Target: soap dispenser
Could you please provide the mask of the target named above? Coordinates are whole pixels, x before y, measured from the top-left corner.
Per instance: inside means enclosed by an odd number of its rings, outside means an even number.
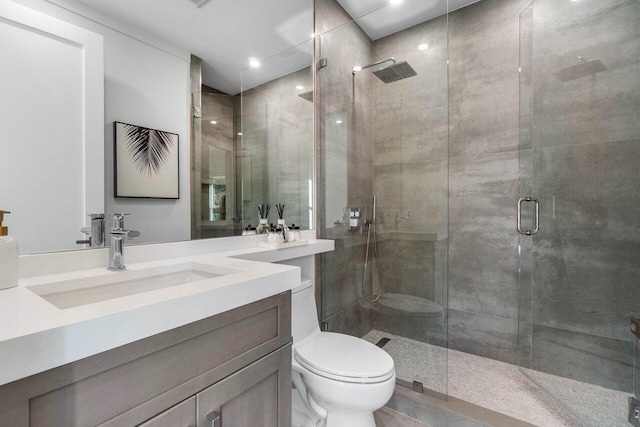
[[[3,218],[5,214],[9,214],[10,212],[0,210],[0,290],[18,286],[18,245],[15,239],[8,235],[8,227],[2,226]]]

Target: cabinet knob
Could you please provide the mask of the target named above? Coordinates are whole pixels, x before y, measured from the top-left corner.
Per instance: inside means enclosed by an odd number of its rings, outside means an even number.
[[[220,414],[217,412],[212,412],[206,416],[207,420],[211,422],[210,426],[213,427],[219,427],[221,426],[220,419]]]

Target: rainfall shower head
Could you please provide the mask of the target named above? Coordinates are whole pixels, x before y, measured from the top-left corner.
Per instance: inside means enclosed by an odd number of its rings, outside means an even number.
[[[298,94],[298,96],[310,102],[313,102],[313,91],[305,91],[307,92],[302,92]]]
[[[606,71],[607,67],[598,59],[591,60],[587,60],[580,55],[578,58],[578,64],[564,68],[553,74],[564,83],[565,82],[574,80],[601,72]]]
[[[396,63],[393,65],[374,71],[373,74],[386,84],[397,81],[407,78],[412,77],[417,75],[416,71],[405,61],[401,61]]]
[[[386,84],[412,77],[417,75],[416,71],[405,61],[397,62],[394,58],[390,58],[360,67],[354,67],[351,73],[355,76],[359,71],[379,65],[388,62],[393,62],[393,64],[383,68],[373,71],[373,74]]]

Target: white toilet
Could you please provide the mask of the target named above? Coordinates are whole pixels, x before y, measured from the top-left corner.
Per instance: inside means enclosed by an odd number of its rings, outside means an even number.
[[[313,283],[308,279],[302,281],[301,285],[292,291],[293,378],[293,404],[292,427],[375,427],[373,412],[385,405],[392,395],[396,379],[393,359],[380,348],[362,339],[344,334],[321,332],[318,325]]]

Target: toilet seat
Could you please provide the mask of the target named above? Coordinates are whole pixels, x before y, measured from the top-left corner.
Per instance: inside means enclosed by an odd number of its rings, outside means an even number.
[[[344,382],[365,384],[383,382],[394,376],[395,372],[393,359],[380,348],[362,339],[347,335],[327,332],[321,332],[313,335],[299,344],[294,344],[294,358],[301,366],[314,373],[323,377]]]

